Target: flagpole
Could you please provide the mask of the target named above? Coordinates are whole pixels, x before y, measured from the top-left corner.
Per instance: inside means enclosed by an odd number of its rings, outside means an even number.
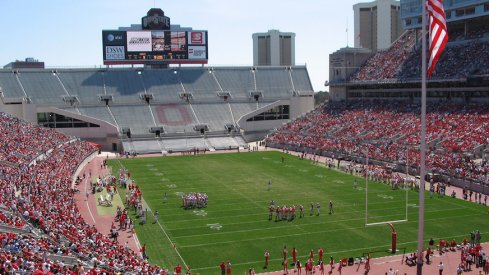
[[[426,59],[427,42],[426,37],[426,0],[422,0],[422,65],[422,72],[421,79],[422,77],[421,90],[421,125],[420,134],[421,138],[420,143],[420,175],[419,198],[419,213],[418,232],[417,265],[417,275],[422,275],[423,258],[424,216],[425,200],[424,202],[426,165],[425,164],[426,148],[426,96],[427,92],[426,83],[427,70]]]

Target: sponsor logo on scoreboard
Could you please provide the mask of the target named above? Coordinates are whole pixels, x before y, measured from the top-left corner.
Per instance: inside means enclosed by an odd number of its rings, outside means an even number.
[[[105,49],[105,59],[108,60],[124,60],[125,58],[125,47],[123,46],[106,46]]]
[[[204,45],[205,43],[205,32],[197,31],[199,32],[188,32],[188,44],[199,45]]]
[[[141,31],[139,32],[127,32],[127,50],[130,52],[151,52],[152,50],[152,45],[151,32],[147,31]]]
[[[104,31],[102,32],[103,36],[103,39],[104,45],[109,46],[124,46],[125,44],[125,32],[123,31]]]
[[[205,46],[188,46],[188,59],[206,59],[207,54]]]

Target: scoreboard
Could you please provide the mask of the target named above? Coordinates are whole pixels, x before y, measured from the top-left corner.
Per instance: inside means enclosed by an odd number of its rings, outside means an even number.
[[[207,31],[181,31],[159,30],[137,30],[133,31],[111,30],[102,30],[103,52],[103,59],[104,65],[135,64],[150,64],[155,63],[178,64],[207,64],[208,58],[208,38]]]

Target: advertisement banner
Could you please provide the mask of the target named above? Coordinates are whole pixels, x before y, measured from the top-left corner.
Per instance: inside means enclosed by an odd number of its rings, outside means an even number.
[[[188,44],[195,45],[204,45],[206,42],[206,33],[201,31],[191,31],[193,32],[188,32]]]
[[[152,50],[152,41],[151,32],[149,31],[128,31],[127,34],[127,51],[130,52],[151,52]]]
[[[207,59],[207,55],[206,48],[205,46],[188,46],[188,59],[190,60],[203,59]]]
[[[105,49],[105,60],[124,60],[125,58],[125,46],[106,46]]]
[[[125,42],[126,32],[124,31],[104,31],[102,32],[103,40],[103,45],[108,46],[125,46]]]

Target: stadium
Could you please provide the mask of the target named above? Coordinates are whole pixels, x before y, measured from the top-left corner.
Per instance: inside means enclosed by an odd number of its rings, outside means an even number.
[[[448,40],[430,77],[425,81],[423,67],[422,9],[419,1],[405,0],[400,3],[404,31],[385,50],[371,51],[361,48],[343,48],[329,55],[329,100],[314,107],[314,91],[307,66],[207,66],[214,33],[173,25],[161,9],[151,8],[138,24],[111,30],[101,29],[104,68],[46,68],[36,60],[14,62],[0,69],[0,185],[3,191],[0,197],[0,274],[232,274],[325,274],[395,274],[403,274],[454,272],[466,274],[489,273],[488,244],[484,239],[489,232],[489,27],[489,0],[444,1]],[[419,232],[423,256],[419,257]]]

